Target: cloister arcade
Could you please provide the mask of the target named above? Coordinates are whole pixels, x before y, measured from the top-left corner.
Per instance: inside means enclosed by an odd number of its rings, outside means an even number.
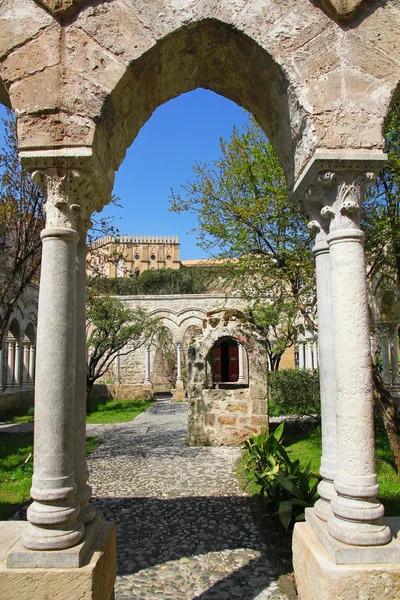
[[[35,377],[36,328],[37,326],[37,305],[31,304],[26,306],[21,301],[17,306],[10,320],[8,331],[0,351],[0,393],[15,393],[21,391],[33,390]]]
[[[358,585],[366,598],[380,577],[387,600],[400,596],[399,547],[379,501],[375,468],[370,345],[365,262],[360,217],[365,189],[385,163],[383,125],[390,104],[400,97],[400,0],[223,0],[218,2],[183,0],[95,0],[5,0],[0,7],[2,34],[0,41],[0,100],[16,111],[21,161],[46,194],[46,227],[42,233],[43,247],[37,336],[35,422],[35,460],[28,523],[21,533],[22,546],[9,552],[1,583],[10,597],[17,597],[14,581],[35,580],[43,569],[58,582],[59,598],[70,598],[68,567],[74,567],[88,590],[96,576],[104,583],[95,600],[110,600],[114,570],[112,527],[101,522],[90,502],[91,493],[85,461],[85,242],[91,214],[110,201],[115,173],[142,125],[159,105],[187,91],[203,86],[231,99],[251,112],[269,137],[282,164],[293,201],[302,203],[311,218],[310,227],[315,233],[323,444],[319,500],[304,524],[296,524],[294,536],[294,564],[301,600],[349,599]],[[90,540],[98,540],[97,563],[94,558],[85,581],[81,565]]]

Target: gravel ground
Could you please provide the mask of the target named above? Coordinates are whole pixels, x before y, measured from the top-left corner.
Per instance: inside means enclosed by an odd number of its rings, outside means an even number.
[[[115,591],[117,600],[151,600],[155,599],[188,600],[196,599],[209,600],[283,600],[287,597],[280,593],[276,584],[276,575],[267,557],[273,550],[263,542],[249,511],[246,498],[233,472],[234,465],[240,454],[240,448],[208,447],[190,448],[185,445],[187,433],[187,404],[160,399],[133,421],[125,424],[88,426],[88,433],[105,440],[88,458],[95,506],[104,512],[105,517],[117,522],[118,572]]]

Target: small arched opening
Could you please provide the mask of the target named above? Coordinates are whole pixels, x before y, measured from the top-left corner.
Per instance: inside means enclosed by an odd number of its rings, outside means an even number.
[[[236,338],[230,337],[226,337],[217,342],[210,351],[208,358],[208,362],[211,379],[211,387],[227,387],[248,386],[248,361],[246,349]]]

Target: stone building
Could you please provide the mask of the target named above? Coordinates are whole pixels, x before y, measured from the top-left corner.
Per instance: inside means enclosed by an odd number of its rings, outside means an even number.
[[[42,187],[47,199],[38,315],[34,476],[27,524],[12,529],[13,538],[0,571],[0,588],[5,597],[40,600],[45,580],[48,595],[71,600],[72,581],[79,589],[74,596],[110,600],[115,574],[115,538],[112,527],[100,519],[90,501],[91,493],[85,461],[85,242],[91,214],[110,202],[115,174],[141,127],[160,104],[200,86],[233,100],[251,112],[266,132],[279,158],[294,202],[302,202],[310,217],[310,226],[315,236],[323,447],[319,501],[294,531],[293,552],[296,579],[301,600],[321,600],[383,597],[394,600],[400,596],[398,522],[384,520],[384,509],[379,500],[375,461],[369,317],[361,213],[365,189],[385,163],[383,125],[391,103],[400,99],[400,0],[223,0],[219,2],[122,0],[87,2],[83,0],[4,0],[0,5],[0,101],[16,110],[21,161]]]
[[[95,269],[100,275],[107,277],[122,277],[137,276],[147,270],[152,270],[164,268],[180,269],[180,248],[177,236],[148,236],[120,235],[118,236],[107,236],[93,242],[91,246],[95,251],[93,256],[89,260],[89,268]]]

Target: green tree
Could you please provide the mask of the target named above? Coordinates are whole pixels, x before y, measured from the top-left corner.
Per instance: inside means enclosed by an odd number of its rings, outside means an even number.
[[[102,377],[106,374],[117,355],[127,355],[141,347],[155,332],[159,326],[159,321],[148,316],[145,310],[138,308],[134,310],[127,307],[117,298],[105,295],[97,295],[89,294],[87,301],[87,347],[88,351],[87,370],[87,407],[89,407],[90,397],[95,381]]]
[[[0,346],[6,336],[9,320],[18,301],[32,282],[38,282],[41,257],[41,244],[40,233],[45,225],[44,206],[44,198],[40,187],[33,183],[29,173],[23,169],[19,161],[16,123],[12,112],[8,110],[8,116],[3,121],[5,128],[5,146],[0,152],[0,175],[1,179],[0,200]]]
[[[178,212],[188,211],[196,215],[198,220],[197,234],[200,246],[213,255],[227,261],[232,286],[241,291],[242,296],[252,304],[265,305],[262,312],[259,305],[255,315],[262,320],[262,328],[268,333],[269,349],[272,358],[271,365],[279,365],[280,357],[286,347],[292,344],[298,328],[316,329],[315,316],[316,299],[315,290],[314,263],[311,251],[313,236],[307,228],[307,217],[289,199],[283,172],[274,150],[260,127],[252,119],[242,131],[234,128],[229,141],[220,140],[221,156],[210,165],[196,163],[193,168],[195,175],[194,180],[183,186],[184,194],[171,193],[171,210]]]
[[[365,246],[368,266],[368,277],[375,282],[375,289],[379,289],[379,286],[400,286],[400,102],[394,104],[389,110],[385,125],[384,132],[386,142],[385,148],[388,158],[384,168],[377,176],[375,185],[369,187],[366,194],[365,211],[363,222],[363,227],[366,234]]]
[[[271,371],[275,371],[279,369],[281,358],[286,349],[292,346],[295,341],[298,329],[296,322],[298,315],[297,307],[293,299],[287,297],[287,293],[269,303],[260,303],[248,309],[249,319],[263,337]]]

